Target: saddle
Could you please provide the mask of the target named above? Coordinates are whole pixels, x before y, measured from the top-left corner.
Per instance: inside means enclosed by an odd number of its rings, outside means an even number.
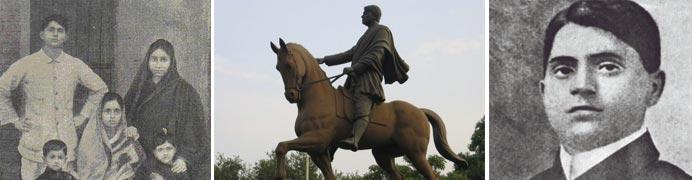
[[[336,116],[341,119],[345,120],[352,124],[355,120],[353,109],[353,96],[349,90],[341,86],[340,85],[337,89],[335,97]],[[382,126],[387,126],[376,119],[372,118],[372,116],[376,111],[381,104],[382,103],[378,103],[373,106],[371,111],[369,124],[374,124]]]

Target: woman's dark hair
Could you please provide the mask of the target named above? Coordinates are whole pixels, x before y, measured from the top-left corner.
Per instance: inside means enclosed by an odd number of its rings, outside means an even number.
[[[159,39],[150,45],[150,46],[147,52],[144,60],[149,63],[149,59],[152,53],[158,49],[162,49],[170,58],[171,64],[169,68],[169,73],[171,69],[172,70],[176,70],[175,51],[173,45],[168,41],[163,39]],[[149,71],[148,75],[151,76],[151,72]]]
[[[118,94],[114,92],[106,92],[101,100],[99,108],[100,106],[102,109],[106,102],[108,102],[114,100],[120,105],[121,109],[125,109],[125,105],[122,97]]]
[[[646,71],[650,73],[658,71],[660,66],[660,35],[658,27],[652,16],[642,7],[636,3],[628,0],[582,0],[574,3],[554,16],[550,22],[545,32],[544,46],[543,51],[543,61],[544,73],[552,48],[556,34],[563,27],[569,23],[577,24],[582,26],[598,28],[613,34],[617,38],[633,48],[639,55],[642,63]]]
[[[153,139],[153,145],[154,149],[158,146],[159,146],[166,143],[167,142],[174,146],[175,147],[177,147],[174,135],[169,132],[168,131],[166,128],[163,128],[160,132],[156,134],[156,135]]]

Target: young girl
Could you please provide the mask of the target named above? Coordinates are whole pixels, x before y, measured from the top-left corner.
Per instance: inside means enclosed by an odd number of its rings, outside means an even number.
[[[154,149],[152,150],[155,157],[147,159],[143,165],[137,170],[136,179],[145,179],[160,180],[164,179],[185,180],[191,179],[187,166],[181,168],[177,168],[173,165],[175,161],[180,160],[176,153],[177,151],[174,136],[167,132],[167,128],[163,128],[161,132],[154,137],[153,141]]]
[[[112,179],[117,180],[133,178],[137,169],[145,158],[144,151],[137,140],[138,134],[134,128],[128,129],[125,117],[125,107],[121,96],[112,92],[107,92],[102,99],[98,111],[95,116],[91,118],[86,126],[80,142],[78,146],[77,158],[77,164],[79,175],[82,179]]]

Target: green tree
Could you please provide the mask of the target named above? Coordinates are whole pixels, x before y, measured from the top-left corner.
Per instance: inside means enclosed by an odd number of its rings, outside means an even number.
[[[216,156],[217,161],[214,167],[214,179],[225,180],[243,180],[247,179],[246,174],[247,167],[238,156],[230,157],[225,157],[223,154],[219,153]]]
[[[406,165],[397,165],[397,168],[402,175],[406,180],[423,180],[425,179],[415,168],[407,157],[404,157],[404,161],[406,162]],[[363,175],[363,180],[384,180],[388,178],[388,174],[382,170],[379,166],[375,165],[371,165],[368,172]],[[440,176],[440,172],[445,169],[446,160],[442,157],[438,155],[430,155],[427,159],[433,169],[438,176]]]
[[[458,173],[465,178],[471,180],[482,180],[485,178],[484,174],[485,170],[484,161],[485,153],[484,148],[485,144],[484,139],[485,141],[485,121],[484,123],[485,116],[476,124],[475,130],[471,138],[472,142],[468,147],[471,152],[468,152],[464,154],[460,152],[459,156],[463,157],[467,161],[469,168],[465,170],[462,170],[461,167],[455,164],[455,169],[454,173]]]
[[[382,180],[387,179],[388,176],[387,175],[379,166],[375,165],[372,165],[368,167],[369,171],[363,175],[363,180]]]
[[[485,144],[485,130],[485,123],[484,121],[485,117],[483,117],[476,125],[474,132],[471,139],[472,140],[471,144],[468,145],[469,150],[476,153],[483,157],[485,157],[485,148],[484,150]]]
[[[306,160],[309,159],[309,155],[306,153],[296,153],[292,152],[287,155],[287,171],[288,177],[294,180],[305,180],[306,166]],[[320,171],[314,163],[310,159],[309,166],[309,174],[310,179],[324,179]]]
[[[275,175],[277,166],[276,159],[276,155],[272,152],[266,152],[267,159],[262,159],[254,163],[254,165],[250,168],[250,172],[248,174],[248,179],[273,179]],[[287,154],[286,163],[287,161],[286,168],[287,178],[295,180],[305,180],[305,170],[306,166],[305,161],[307,157],[308,157],[306,153],[291,152]],[[316,180],[323,179],[320,171],[311,161],[309,166],[310,178],[312,180]]]
[[[364,178],[358,174],[356,173],[345,173],[337,171],[336,171],[335,175],[337,180],[363,180]]]
[[[461,170],[460,167],[456,166],[455,167],[456,170],[453,172],[459,172],[469,179],[470,180],[483,180],[484,178],[484,157],[479,155],[480,154],[470,153],[468,152],[464,154],[460,153],[459,155],[464,158],[467,162],[469,166],[467,170]]]
[[[276,171],[276,157],[274,153],[268,152],[269,153],[264,153],[267,155],[268,159],[262,159],[255,162],[250,171],[249,176],[252,179],[273,179]]]
[[[436,173],[437,174],[439,175],[441,171],[445,169],[446,159],[438,155],[430,155],[429,157],[428,155],[428,160],[431,166]]]

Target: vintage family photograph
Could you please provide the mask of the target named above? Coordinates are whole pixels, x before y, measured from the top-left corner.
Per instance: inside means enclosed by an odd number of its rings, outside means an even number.
[[[603,179],[691,179],[692,169],[692,133],[689,129],[692,95],[690,52],[692,39],[687,31],[692,27],[692,5],[682,0],[661,1],[649,0],[601,0],[511,1],[491,0],[489,10],[489,142],[489,179],[568,179],[572,180]]]
[[[178,0],[131,1],[93,0],[0,0],[0,145],[0,179],[210,179],[211,173],[211,0],[182,1]]]

